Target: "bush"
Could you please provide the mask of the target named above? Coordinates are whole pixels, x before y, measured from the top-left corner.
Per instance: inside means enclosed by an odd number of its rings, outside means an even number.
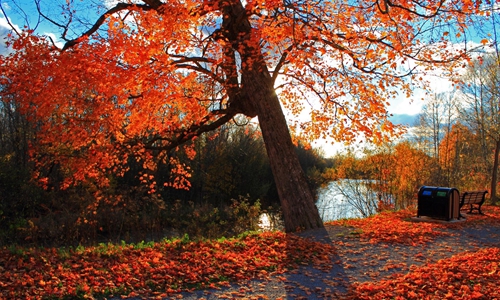
[[[168,223],[169,227],[173,230],[172,234],[179,236],[186,234],[193,238],[215,238],[233,236],[237,235],[249,230],[258,230],[258,224],[261,213],[260,203],[257,199],[254,204],[250,204],[248,197],[239,196],[238,199],[232,199],[231,205],[220,208],[208,203],[194,205],[194,202],[188,202],[187,205],[179,201],[175,201],[165,218]]]

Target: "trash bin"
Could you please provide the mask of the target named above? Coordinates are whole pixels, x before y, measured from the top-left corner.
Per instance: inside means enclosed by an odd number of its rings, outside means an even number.
[[[449,221],[453,219],[460,219],[459,208],[459,191],[455,188],[427,186],[422,186],[418,193],[418,202],[417,217],[424,216]]]

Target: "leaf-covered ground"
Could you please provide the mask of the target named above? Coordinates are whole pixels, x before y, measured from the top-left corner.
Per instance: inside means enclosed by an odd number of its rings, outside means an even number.
[[[152,244],[120,245],[105,244],[95,247],[68,249],[3,249],[0,253],[0,282],[1,298],[10,299],[20,298],[28,299],[88,297],[106,297],[114,295],[120,295],[152,297],[163,297],[183,291],[224,285],[231,281],[236,281],[257,278],[265,279],[271,274],[281,273],[296,267],[298,263],[318,262],[326,258],[333,249],[317,242],[307,241],[296,236],[275,232],[268,232],[232,239],[201,242],[192,242],[184,240],[169,241]]]
[[[360,236],[356,240],[356,251],[363,252],[362,261],[357,261],[354,255],[345,255],[345,263],[357,264],[357,270],[365,269],[368,276],[356,276],[357,281],[353,281],[348,287],[349,293],[341,298],[354,299],[500,299],[500,208],[488,206],[484,208],[486,215],[468,215],[465,222],[448,223],[410,222],[409,219],[415,215],[415,211],[402,211],[395,213],[385,213],[366,219],[337,221],[330,224],[352,226]],[[340,252],[348,253],[350,249],[339,249]],[[370,268],[369,263],[376,265],[376,268]]]
[[[299,299],[500,299],[500,207],[484,207],[485,215],[468,215],[467,221],[447,224],[409,221],[416,212],[408,210],[392,213],[383,213],[367,219],[337,221],[325,225],[325,229],[303,233],[302,237],[275,232],[245,235],[238,238],[214,241],[192,242],[185,239],[146,244],[124,245],[103,244],[96,247],[83,247],[68,249],[24,249],[10,247],[0,250],[0,299],[43,299],[106,298],[117,297],[211,299],[225,298],[240,299],[276,299],[280,298]]]

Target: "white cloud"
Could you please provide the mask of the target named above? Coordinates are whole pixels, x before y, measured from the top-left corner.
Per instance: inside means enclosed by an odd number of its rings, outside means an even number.
[[[138,4],[142,4],[145,2],[138,0],[125,1],[115,0],[104,0],[103,3],[104,7],[108,8],[108,9],[113,7],[117,5],[118,3],[122,3],[124,2]]]
[[[390,104],[388,108],[389,113],[396,115],[396,114],[400,115],[404,114],[409,115],[416,115],[420,113],[428,98],[429,98],[428,92],[421,88],[415,88],[413,91],[413,95],[408,99],[405,95],[401,95],[394,99],[390,100]],[[424,77],[428,82],[428,90],[434,93],[441,93],[451,91],[453,90],[452,82],[447,78],[442,75],[433,74],[429,74]]]
[[[44,33],[43,35],[51,38],[51,39],[59,49],[63,48],[64,44],[64,42],[60,41],[56,36],[55,34],[51,33]]]
[[[9,2],[4,2],[6,3],[2,3],[2,6],[5,11],[7,11],[11,10],[11,8],[9,4],[7,3]]]
[[[420,66],[415,70],[422,73],[423,82],[427,89],[416,87],[413,90],[413,94],[410,99],[403,95],[391,100],[388,109],[389,113],[396,115],[397,114],[417,115],[421,112],[428,99],[433,98],[427,93],[437,94],[446,92],[450,92],[454,90],[453,84],[449,76],[449,72],[444,69],[437,66],[429,70],[425,70]],[[467,45],[463,44],[450,44],[449,49],[449,53],[452,53],[462,51],[465,47],[470,50],[473,49],[481,49],[485,52],[489,52],[488,47],[483,47],[481,44],[473,42],[468,42]],[[459,76],[465,72],[465,68],[457,68],[454,73]],[[412,68],[416,65],[414,62],[410,61],[408,67]],[[478,54],[473,53],[472,56],[476,58]]]
[[[0,17],[0,55],[5,55],[9,53],[11,51],[7,48],[6,44],[6,40],[8,35],[12,30],[8,22],[4,17]],[[16,30],[20,30],[17,26],[13,25],[16,27]]]

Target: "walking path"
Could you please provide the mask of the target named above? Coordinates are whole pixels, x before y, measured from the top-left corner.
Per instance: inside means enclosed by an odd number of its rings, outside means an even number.
[[[279,276],[273,276],[267,281],[253,281],[237,284],[218,290],[207,290],[181,294],[171,298],[196,299],[337,299],[345,297],[346,293],[359,283],[368,282],[375,282],[385,279],[400,277],[412,270],[416,267],[436,263],[440,260],[450,258],[454,255],[470,251],[475,252],[482,248],[500,248],[500,223],[480,223],[466,224],[459,226],[440,226],[439,230],[440,234],[429,242],[410,241],[406,243],[382,242],[374,242],[370,239],[361,237],[359,229],[337,225],[326,225],[324,229],[320,229],[299,233],[300,236],[333,244],[337,252],[328,263],[317,266],[308,265]]]

